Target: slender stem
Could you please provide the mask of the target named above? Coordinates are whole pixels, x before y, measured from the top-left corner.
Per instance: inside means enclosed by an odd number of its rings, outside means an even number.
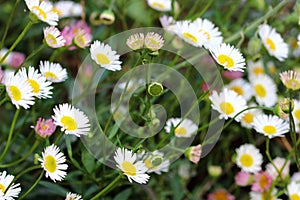
[[[20,109],[17,109],[14,115],[14,116],[11,126],[9,134],[7,141],[7,142],[3,151],[0,157],[0,162],[2,161],[6,154],[10,145],[11,139],[12,139],[13,131],[14,130],[17,119],[20,112]]]
[[[266,152],[265,152],[271,164],[275,169],[278,174],[278,175],[282,180],[281,174],[281,170],[279,170],[273,161],[273,159],[272,159],[270,154],[269,145],[270,140],[267,136],[266,143]]]
[[[8,96],[5,96],[0,102],[0,106],[8,100],[9,100]]]
[[[118,183],[122,176],[120,173],[119,176],[115,179],[108,185],[93,197],[89,200],[95,200],[97,199],[108,192],[115,187],[116,184]]]
[[[24,194],[18,199],[20,200],[26,197],[38,184],[42,178],[44,174],[44,170],[43,170],[38,178],[32,186],[27,190],[25,194]]]
[[[15,3],[13,8],[8,19],[4,32],[2,38],[0,45],[0,49],[2,49],[4,45],[4,42],[6,38],[8,31],[10,25],[14,14],[17,7],[20,1],[21,0],[16,0],[16,3]]]
[[[13,181],[14,182],[19,179],[19,178],[25,174],[26,174],[31,171],[38,169],[42,168],[41,167],[40,165],[36,165],[31,167],[30,167],[24,170],[15,177]]]
[[[30,156],[34,150],[38,147],[39,143],[39,142],[40,141],[36,140],[29,152],[25,153],[27,154],[25,155],[18,160],[15,161],[11,163],[0,165],[0,168],[5,168],[17,165],[18,164]]]
[[[0,64],[2,64],[3,62],[6,58],[14,49],[19,43],[22,39],[33,24],[32,20],[31,22],[30,20],[22,32],[18,37],[13,44],[2,58],[1,57]]]
[[[60,132],[54,143],[56,145],[57,145],[64,134],[62,131],[61,134]]]
[[[20,66],[21,67],[29,60],[33,57],[43,49],[47,46],[43,43],[38,49],[36,49],[28,56],[26,58]]]

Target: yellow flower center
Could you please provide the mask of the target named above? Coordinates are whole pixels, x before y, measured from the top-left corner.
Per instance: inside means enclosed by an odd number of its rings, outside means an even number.
[[[49,128],[49,126],[47,125],[42,125],[41,128],[43,130],[45,130]]]
[[[178,135],[183,136],[187,134],[187,130],[183,127],[177,127],[175,130],[175,134]]]
[[[295,114],[296,119],[300,121],[300,109],[294,111],[294,116]]]
[[[6,187],[2,184],[0,184],[0,191],[1,189],[2,193],[5,193],[6,189]]]
[[[48,44],[53,45],[57,44],[57,41],[55,36],[51,34],[49,34],[46,36],[46,40]]]
[[[276,67],[272,65],[273,66],[268,66],[269,71],[271,74],[275,74],[276,72]]]
[[[61,119],[61,121],[66,129],[70,131],[78,129],[77,128],[77,124],[75,120],[73,120],[75,119],[69,116],[63,116]]]
[[[290,89],[296,90],[300,88],[300,82],[298,80],[294,79],[290,79],[285,82],[285,86]]]
[[[48,18],[47,17],[47,16],[46,12],[39,7],[38,6],[34,6],[33,5],[32,10],[37,12],[33,12],[39,16],[37,17],[40,17],[44,19]]]
[[[214,193],[214,200],[227,200],[228,198],[227,197],[227,193],[225,191],[221,190]]]
[[[228,67],[226,68],[230,68],[234,66],[234,60],[230,57],[224,54],[220,54],[217,58],[218,62],[222,65]]]
[[[243,117],[243,121],[247,123],[248,124],[252,123],[254,118],[253,114],[251,113],[246,113]]]
[[[55,172],[56,170],[57,165],[56,162],[55,158],[51,155],[47,155],[45,158],[45,163],[44,165],[48,172],[49,171],[51,173]]]
[[[257,77],[259,74],[264,74],[264,68],[257,66],[258,67],[254,67],[253,72]]]
[[[159,9],[165,9],[165,6],[162,4],[158,2],[154,2],[153,1],[152,6]]]
[[[16,101],[17,101],[21,100],[22,96],[22,94],[18,87],[12,85],[12,86],[9,87],[9,89],[11,93],[12,98]]]
[[[268,196],[268,194],[267,196],[268,192],[263,192],[261,198],[261,200],[273,200],[273,198],[271,194]]]
[[[252,166],[254,162],[252,157],[251,155],[246,153],[247,154],[243,154],[240,158],[240,161],[243,166],[248,167]]]
[[[55,7],[53,7],[51,11],[55,13],[59,16],[63,15],[62,14],[61,10]]]
[[[47,72],[46,71],[45,76],[49,81],[49,79],[53,80],[57,80],[58,79],[57,75],[51,72]]]
[[[242,95],[244,94],[244,92],[242,88],[238,86],[232,86],[230,89],[236,92],[237,94]]]
[[[198,41],[198,40],[195,36],[190,33],[186,32],[184,32],[183,35],[183,37],[193,42],[193,43],[197,43]]]
[[[268,179],[266,175],[263,175],[260,177],[259,184],[261,188],[265,188],[268,184]]]
[[[290,196],[291,200],[300,200],[300,196],[297,194],[293,194]]]
[[[275,127],[272,125],[267,125],[263,127],[263,131],[268,134],[271,135],[275,133],[276,133],[277,130],[276,127]]]
[[[40,86],[38,82],[32,79],[29,79],[27,80],[32,88],[32,92],[37,93],[41,92],[40,91]]]
[[[199,33],[200,32],[205,36],[208,41],[212,38],[211,37],[209,33],[209,32],[202,30],[204,29],[199,29]]]
[[[260,84],[256,84],[254,88],[257,95],[260,97],[264,98],[266,95],[266,90],[264,86]]]
[[[74,38],[75,44],[81,48],[83,48],[85,45],[85,39],[83,35],[79,35]]]
[[[234,113],[235,110],[233,106],[230,102],[223,102],[220,104],[220,108],[224,114],[225,113],[226,115],[230,115],[230,114]]]
[[[276,50],[276,46],[274,42],[271,38],[267,38],[266,43],[271,50],[274,51]]]
[[[150,169],[154,167],[151,162],[150,159],[145,159],[144,162],[145,166],[149,169]]]
[[[104,65],[110,64],[110,62],[109,58],[105,55],[101,53],[100,53],[96,55],[96,58],[99,64]]]
[[[128,161],[124,161],[122,164],[122,167],[125,174],[129,176],[135,176],[136,174],[136,168],[132,163]]]

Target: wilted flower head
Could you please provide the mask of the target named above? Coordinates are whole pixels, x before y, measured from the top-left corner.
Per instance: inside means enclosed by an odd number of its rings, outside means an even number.
[[[45,120],[45,119],[40,117],[37,122],[35,126],[36,127],[32,126],[30,127],[34,128],[36,133],[43,138],[45,138],[47,136],[51,136],[54,132],[56,128],[56,124],[55,126],[54,121],[53,119],[49,119]]]
[[[151,32],[147,33],[147,34],[145,38],[145,44],[146,48],[150,49],[152,51],[158,51],[164,44],[164,40],[162,36],[157,33]]]
[[[131,48],[133,50],[137,50],[143,48],[144,42],[144,34],[142,33],[137,33],[132,35],[127,39],[126,43],[130,49]]]
[[[192,146],[188,148],[187,149],[185,152],[186,157],[192,162],[195,164],[197,164],[200,160],[200,158],[202,150],[202,146],[200,144],[196,146]]]
[[[280,78],[285,87],[292,90],[296,90],[300,89],[300,74],[298,72],[291,70],[290,70],[280,73]]]

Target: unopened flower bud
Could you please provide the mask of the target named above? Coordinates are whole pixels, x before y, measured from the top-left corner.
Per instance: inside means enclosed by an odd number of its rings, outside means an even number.
[[[283,112],[287,114],[293,111],[294,107],[294,101],[288,98],[284,98],[280,100],[279,99],[278,105],[279,103],[279,106]],[[290,108],[290,103],[291,105],[291,111]]]
[[[208,171],[209,175],[215,178],[219,177],[222,173],[222,168],[219,166],[214,165],[210,165],[208,168]]]
[[[148,87],[148,93],[152,96],[158,96],[162,94],[164,89],[163,88],[162,84],[157,82],[155,82],[151,83]]]
[[[163,161],[163,157],[160,155],[154,155],[150,160],[151,164],[154,166],[159,166]]]
[[[261,43],[260,39],[256,37],[252,37],[248,43],[248,47],[247,49],[249,54],[254,55],[258,53],[260,51],[261,47]]]
[[[200,144],[196,146],[192,146],[186,149],[185,154],[186,157],[192,162],[196,164],[200,161],[200,159],[202,151],[202,147]]]
[[[113,24],[115,20],[115,16],[113,12],[110,10],[107,10],[103,11],[100,15],[100,20],[102,24],[109,25]]]

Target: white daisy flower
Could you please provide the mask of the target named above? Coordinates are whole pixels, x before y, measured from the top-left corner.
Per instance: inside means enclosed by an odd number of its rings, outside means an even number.
[[[90,49],[91,57],[96,63],[102,67],[112,71],[121,70],[121,63],[122,63],[119,59],[120,55],[118,55],[116,51],[112,50],[110,46],[107,44],[101,43],[101,42],[97,40],[91,45]]]
[[[266,49],[268,50],[269,54],[275,57],[280,61],[282,61],[286,58],[288,57],[288,46],[283,40],[281,36],[277,33],[275,29],[270,26],[266,24],[265,24],[258,26],[258,33]]]
[[[28,72],[27,74],[26,69],[27,68],[21,68],[18,73],[21,76],[25,78],[30,85],[32,89],[32,94],[33,92],[34,96],[40,99],[43,98],[51,98],[52,93],[50,90],[54,88],[51,86],[51,82],[47,81],[46,79],[42,74],[38,73],[38,70],[35,70],[34,67],[30,66],[29,65]]]
[[[20,184],[18,182],[17,184],[13,183],[12,184],[14,177],[15,176],[7,174],[7,172],[6,171],[0,172],[0,199],[3,200],[14,200],[16,197],[17,199],[20,192],[21,192]]]
[[[296,124],[299,124],[300,122],[300,101],[295,99],[293,100],[294,102],[294,108],[292,112],[293,118]]]
[[[201,47],[203,44],[203,34],[199,32],[198,27],[194,24],[190,23],[190,21],[177,21],[174,26],[174,30],[175,34],[186,42],[196,47]]]
[[[43,168],[46,172],[46,178],[50,177],[54,182],[58,181],[62,181],[65,177],[67,173],[64,171],[67,170],[68,166],[66,163],[65,165],[66,159],[63,153],[61,153],[59,147],[55,146],[57,145],[52,144],[51,146],[46,147],[42,153],[42,158],[37,159],[41,162],[42,169]]]
[[[239,79],[235,79],[229,83],[229,84],[224,87],[234,91],[239,95],[241,95],[247,102],[253,95],[253,93],[251,84],[246,81],[246,80],[242,78],[237,78]]]
[[[217,47],[222,44],[223,38],[224,37],[222,37],[218,27],[217,27],[210,21],[206,19],[197,18],[193,23],[197,27],[198,31],[199,32],[203,35],[202,38],[204,41],[203,40],[203,45],[206,49],[210,49],[216,47]]]
[[[229,44],[222,43],[220,46],[210,49],[210,51],[212,55],[216,62],[224,67],[224,68],[229,70],[230,71],[239,71],[243,72],[245,67],[245,60],[243,56],[240,51]]]
[[[158,11],[170,11],[171,9],[171,5],[172,1],[170,0],[147,0],[148,5],[152,8]]]
[[[254,62],[250,60],[250,61],[247,62],[247,68],[248,76],[249,80],[257,78],[260,75],[265,75],[264,65],[262,60],[258,60],[255,62]]]
[[[74,193],[68,192],[66,195],[66,199],[64,200],[83,200],[81,195],[76,194]]]
[[[49,47],[54,48],[59,48],[65,45],[66,40],[64,38],[61,34],[61,33],[56,27],[52,26],[44,28],[43,33],[44,31],[44,37],[46,42]]]
[[[159,18],[161,24],[163,28],[167,30],[170,34],[174,34],[174,26],[176,22],[172,16],[168,16],[164,15],[163,16]]]
[[[80,3],[76,3],[72,1],[59,1],[55,3],[54,3],[52,11],[56,13],[57,13],[59,18],[72,17],[80,17],[82,13],[83,10],[81,5]]]
[[[147,168],[142,161],[137,161],[137,155],[130,150],[118,148],[115,153],[115,154],[114,158],[116,162],[116,166],[125,174],[130,182],[134,181],[140,184],[146,184],[150,177],[147,173],[146,175]]]
[[[241,170],[247,172],[252,173],[256,173],[260,171],[261,169],[261,165],[263,161],[263,159],[262,155],[256,147],[252,144],[244,144],[237,148],[236,151],[237,154],[236,161],[237,166],[241,168]]]
[[[56,83],[65,81],[67,78],[68,77],[66,69],[63,69],[59,63],[54,63],[47,61],[40,61],[40,65],[39,67],[42,75],[45,76],[48,81],[54,82]]]
[[[7,93],[9,96],[12,102],[16,107],[18,110],[20,106],[21,106],[26,109],[28,108],[35,103],[34,100],[34,94],[30,85],[25,78],[19,75],[20,74],[13,75],[15,74],[11,73],[7,76],[5,76],[5,84]]]
[[[137,33],[135,34],[134,34],[128,37],[128,39],[126,41],[127,46],[133,50],[135,50],[142,49],[144,44],[144,37],[145,37],[143,33]]]
[[[144,44],[146,45],[144,46],[152,51],[158,51],[161,47],[162,49],[163,43],[164,45],[164,40],[162,36],[157,33],[153,32],[148,32],[146,35]]]
[[[251,84],[252,84],[253,88],[254,95],[256,100],[259,105],[264,105],[268,107],[271,107],[275,105],[277,101],[277,93],[276,95],[277,89],[276,85],[274,82],[268,75],[259,75],[259,76],[250,80]]]
[[[41,2],[38,0],[25,0],[25,2],[28,8],[36,17],[42,21],[47,23],[50,25],[55,26],[57,25],[58,17],[57,13],[56,13],[52,11],[53,7],[52,3],[51,3],[47,1],[41,1]]]
[[[165,129],[167,133],[171,133],[172,129],[172,127],[175,128],[174,133],[176,137],[190,137],[197,132],[198,128],[198,127],[192,120],[188,119],[174,118],[170,118],[166,123]]]
[[[82,111],[77,108],[75,108],[71,105],[66,103],[64,104],[60,104],[56,106],[53,110],[55,114],[51,117],[54,119],[54,124],[63,128],[60,129],[65,132],[67,134],[71,134],[76,136],[79,137],[82,135],[86,135],[90,130],[90,126],[88,117]]]
[[[267,200],[268,191],[262,192],[263,193],[251,191],[250,194],[250,200]],[[277,199],[276,195],[278,191],[276,188],[273,188],[271,194],[269,194],[269,196],[268,200],[282,200],[278,198]]]
[[[247,108],[246,104],[246,100],[241,96],[236,93],[235,91],[224,88],[222,92],[219,94],[215,91],[213,91],[212,95],[208,98],[211,100],[212,104],[212,108],[220,113],[220,114],[219,118],[222,119],[223,118],[227,120],[228,118],[232,118],[238,113]],[[240,113],[235,119],[238,123],[242,117],[243,117],[244,113]]]
[[[287,187],[288,195],[291,200],[296,200],[300,199],[300,183],[295,182],[291,182]]]
[[[262,114],[263,112],[259,109],[251,109],[246,111],[245,111],[243,116],[240,121],[242,126],[248,128],[252,128],[253,126],[254,118],[258,115]],[[252,107],[257,106],[256,104],[252,103],[248,105],[250,106],[248,107]]]
[[[289,131],[289,123],[287,122],[275,115],[268,115],[262,114],[255,117],[253,123],[253,127],[257,132],[261,133],[270,138],[276,137],[278,136],[283,137],[283,133],[284,134]]]
[[[145,165],[148,169],[147,172],[149,173],[153,172],[160,175],[163,172],[168,172],[170,163],[169,160],[165,159],[164,157],[164,153],[160,152],[156,150],[156,151],[149,153],[144,154],[143,157],[143,161]]]
[[[79,29],[77,33],[75,35],[73,39],[74,42],[77,47],[82,48],[88,47],[90,44],[92,39],[91,34],[87,33],[84,29]]]
[[[300,72],[299,72],[292,70],[287,70],[289,71],[285,71],[279,74],[280,76],[280,78],[284,86],[287,88],[295,91],[300,89]]]

